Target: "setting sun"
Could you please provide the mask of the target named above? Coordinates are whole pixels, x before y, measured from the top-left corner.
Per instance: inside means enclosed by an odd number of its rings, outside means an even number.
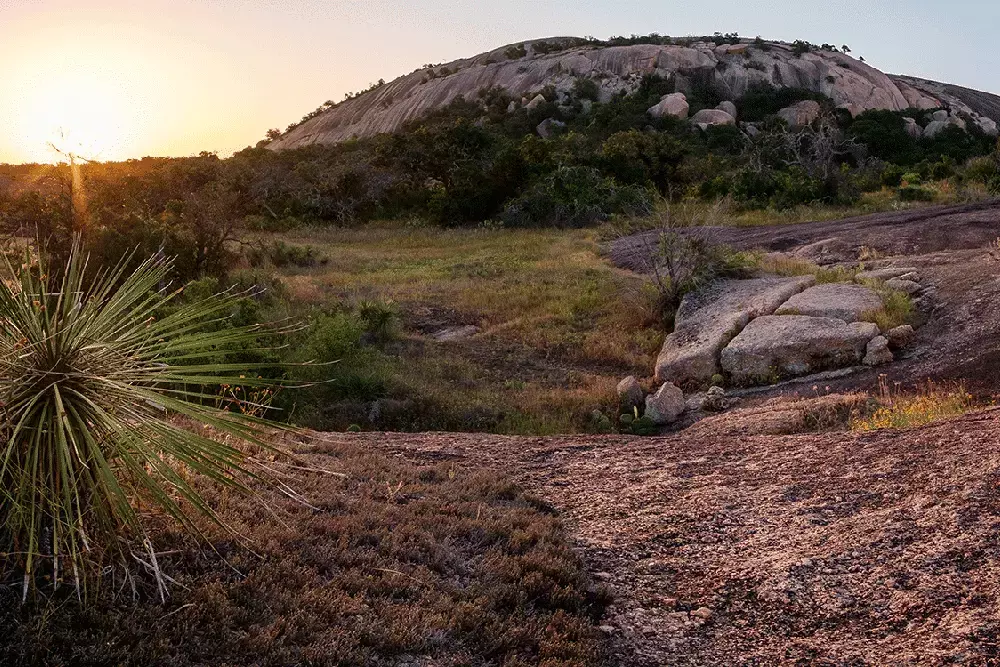
[[[39,83],[24,101],[28,120],[24,128],[24,139],[28,145],[35,146],[40,158],[52,158],[52,153],[72,154],[90,160],[118,160],[127,155],[126,151],[140,126],[141,118],[129,101],[121,85],[116,85],[112,77],[90,72],[63,72]]]

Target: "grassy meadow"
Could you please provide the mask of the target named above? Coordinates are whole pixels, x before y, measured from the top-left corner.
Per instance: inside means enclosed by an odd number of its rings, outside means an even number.
[[[384,369],[390,398],[404,401],[413,397],[429,398],[440,414],[417,415],[418,426],[496,431],[513,434],[573,433],[587,428],[589,414],[616,406],[615,385],[626,374],[648,375],[665,333],[656,313],[656,293],[642,278],[614,268],[601,254],[594,230],[486,230],[391,227],[307,230],[281,234],[280,242],[313,249],[314,266],[277,268],[293,310],[301,313],[346,304],[389,303],[400,319],[397,340],[385,347],[375,363]],[[436,335],[452,327],[476,327],[475,334],[459,340],[438,341]]]

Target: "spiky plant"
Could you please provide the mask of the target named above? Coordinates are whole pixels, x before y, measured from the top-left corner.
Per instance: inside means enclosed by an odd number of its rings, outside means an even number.
[[[215,409],[206,385],[255,383],[238,376],[239,367],[211,362],[221,348],[256,341],[265,332],[261,327],[225,328],[210,325],[227,318],[240,294],[227,294],[175,307],[160,320],[155,317],[180,291],[165,289],[172,268],[169,261],[153,257],[130,273],[124,263],[89,278],[85,259],[77,248],[64,267],[51,274],[43,262],[5,266],[7,275],[0,284],[0,563],[5,575],[22,574],[25,596],[39,576],[80,584],[93,564],[124,554],[125,545],[143,536],[138,507],[157,507],[192,529],[196,514],[215,515],[189,479],[196,473],[227,486],[247,490],[247,482],[259,474],[240,442],[261,444],[260,427],[265,423],[240,411]]]

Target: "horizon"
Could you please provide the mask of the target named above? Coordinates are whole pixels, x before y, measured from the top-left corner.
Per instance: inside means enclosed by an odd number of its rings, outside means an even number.
[[[825,5],[840,10],[823,17],[791,17],[787,0],[771,0],[753,8],[729,7],[720,26],[719,13],[690,7],[648,7],[639,2],[536,2],[509,0],[469,11],[451,0],[425,0],[408,4],[383,0],[365,4],[303,0],[278,6],[268,0],[167,3],[163,0],[70,3],[66,0],[10,2],[0,6],[0,54],[19,64],[0,80],[0,163],[58,163],[59,157],[48,144],[101,161],[183,156],[212,151],[224,157],[260,141],[271,127],[285,128],[326,99],[337,101],[381,78],[389,82],[430,62],[452,62],[509,44],[558,36],[657,34],[680,36],[732,32],[771,40],[845,43],[877,69],[993,92],[1000,89],[1000,76],[978,47],[977,34],[988,30],[990,15],[1000,19],[1000,10],[957,1],[946,19],[928,16],[936,7],[923,1],[902,8],[886,1],[876,6],[843,0]],[[963,20],[964,11],[976,11],[975,21]],[[537,16],[530,27],[523,24],[525,15]]]

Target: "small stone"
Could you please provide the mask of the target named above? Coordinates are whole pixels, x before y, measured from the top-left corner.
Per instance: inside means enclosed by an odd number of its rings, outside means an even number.
[[[725,390],[719,386],[712,386],[707,392],[705,398],[702,403],[702,409],[707,411],[716,412],[720,412],[726,409],[727,405]]]
[[[886,286],[891,289],[903,292],[911,296],[920,292],[923,288],[919,283],[909,280],[905,280],[897,278],[886,281]]]
[[[812,567],[813,563],[812,559],[806,558],[799,563],[803,567]]]
[[[883,336],[878,336],[870,341],[867,346],[866,354],[863,360],[863,364],[874,367],[890,363],[895,359],[889,348],[889,344],[887,338]]]
[[[539,93],[531,101],[526,104],[526,108],[531,111],[546,103],[546,99],[543,95]]]
[[[603,633],[607,635],[611,635],[616,633],[617,629],[614,626],[606,625],[599,626],[599,630]]]
[[[888,331],[885,335],[889,343],[890,349],[897,350],[903,349],[909,346],[912,342],[915,335],[915,331],[911,325],[901,325]]]
[[[655,425],[665,425],[675,423],[686,408],[686,404],[682,390],[672,383],[666,382],[654,395],[646,397],[646,405],[645,416],[649,417]]]
[[[908,280],[914,282],[920,283],[921,279],[919,274],[915,272],[910,272],[899,277],[900,280]]]
[[[691,611],[691,616],[705,621],[709,620],[713,615],[712,610],[706,607],[702,607],[692,612]]]
[[[636,407],[642,406],[645,395],[643,390],[637,379],[633,376],[629,376],[621,381],[617,387],[617,394],[619,398],[619,403],[621,408],[629,411]]]

